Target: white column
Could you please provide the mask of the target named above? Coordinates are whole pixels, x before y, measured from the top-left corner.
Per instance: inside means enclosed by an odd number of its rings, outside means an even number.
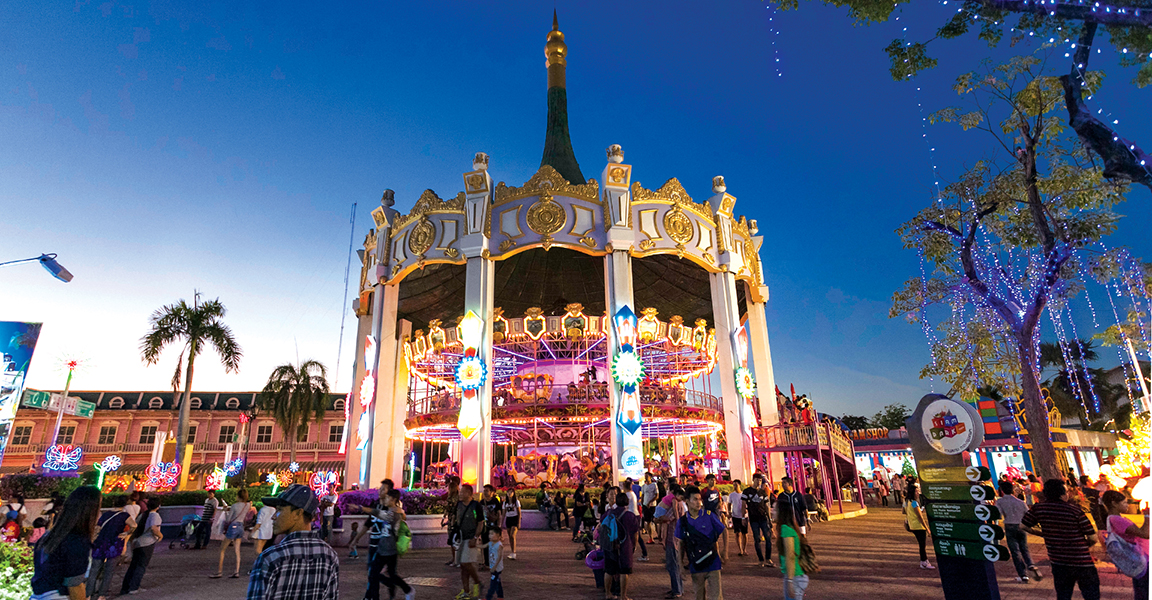
[[[360,402],[360,388],[365,372],[365,361],[364,352],[366,343],[365,339],[372,331],[372,318],[365,306],[362,314],[358,311],[358,321],[352,378],[349,393],[346,399],[346,404],[348,408],[348,417],[345,427],[345,473],[344,480],[345,484],[360,483],[359,475],[361,462],[361,451],[357,450],[356,431],[360,416],[363,412]],[[360,299],[357,299],[355,306],[359,306]]]
[[[371,488],[385,477],[390,477],[388,470],[388,458],[392,441],[390,433],[394,402],[397,394],[395,387],[397,359],[402,360],[402,347],[397,334],[397,310],[399,294],[399,284],[378,286],[376,292],[381,298],[374,308],[379,308],[379,315],[373,318],[378,327],[375,334],[378,352],[376,375],[376,397],[370,408],[370,417],[372,425],[370,440],[371,451],[364,474],[363,489]],[[401,403],[406,395],[401,392]]]
[[[465,297],[465,315],[470,310],[484,320],[484,330],[480,347],[480,358],[490,371],[484,385],[476,392],[480,403],[482,425],[470,439],[463,439],[461,443],[461,478],[463,482],[481,486],[490,481],[492,462],[491,431],[492,379],[491,373],[493,356],[492,343],[492,321],[494,294],[494,263],[486,257],[468,258],[467,267]]]
[[[752,449],[745,439],[743,417],[745,413],[743,409],[744,401],[738,396],[735,385],[736,353],[733,332],[740,326],[734,274],[728,272],[710,274],[711,291],[717,342],[717,371],[719,375],[724,412],[724,420],[726,439],[732,478],[749,482],[753,467]]]
[[[757,384],[761,426],[771,426],[780,422],[775,394],[775,382],[768,336],[765,312],[766,304],[761,302],[754,302],[750,300],[747,304],[747,329],[750,341],[752,365]],[[765,287],[762,298],[768,296]],[[751,299],[752,295],[748,294],[747,298]]]
[[[384,476],[391,478],[397,487],[406,487],[403,482],[406,442],[406,428],[404,424],[407,414],[407,408],[409,376],[408,366],[403,354],[403,341],[412,335],[412,323],[402,319],[397,322],[397,338],[392,385],[392,399],[389,416],[379,417],[374,430],[387,435],[386,454],[383,458]]]

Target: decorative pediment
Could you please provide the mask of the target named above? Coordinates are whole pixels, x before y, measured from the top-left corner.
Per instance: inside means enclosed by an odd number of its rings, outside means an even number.
[[[453,200],[443,201],[432,189],[426,189],[419,198],[411,211],[406,215],[398,218],[393,230],[397,230],[427,214],[441,212],[454,212],[463,213],[465,198],[465,194],[461,191]]]
[[[637,181],[632,183],[632,199],[634,203],[646,201],[654,201],[672,203],[684,209],[689,210],[710,221],[714,218],[711,211],[707,204],[698,204],[693,200],[679,181],[674,177],[665,182],[660,188],[654,191],[646,189]]]
[[[565,196],[577,198],[599,203],[599,185],[595,179],[590,179],[584,184],[571,184],[550,165],[542,165],[538,171],[521,187],[509,187],[503,182],[498,183],[495,190],[495,204],[499,205],[505,202],[546,193],[556,196]]]

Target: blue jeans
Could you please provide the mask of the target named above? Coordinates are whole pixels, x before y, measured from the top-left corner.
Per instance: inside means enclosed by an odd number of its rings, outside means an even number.
[[[491,574],[491,578],[488,590],[486,596],[487,600],[492,600],[494,596],[501,599],[504,597],[504,593],[501,578],[501,571],[493,571]]]
[[[796,595],[789,595],[789,588],[787,579],[783,581],[784,595],[784,600],[803,600],[803,598],[809,583],[809,579],[808,575],[794,576],[792,582],[795,589]]]
[[[769,520],[750,520],[749,525],[753,538],[755,551],[760,561],[765,561],[765,556],[770,562],[772,553],[772,543],[773,535],[771,531],[771,526]],[[762,535],[764,540],[764,553],[761,549],[761,539]]]
[[[91,564],[86,586],[86,593],[89,598],[94,597],[110,597],[109,591],[112,580],[113,569],[120,557],[120,556],[104,559],[99,559],[93,558]]]
[[[678,553],[674,544],[671,545],[665,544],[665,557],[666,569],[670,576],[671,592],[675,595],[681,595],[683,592],[683,585],[681,571],[681,566],[679,560]]]
[[[1057,600],[1071,600],[1074,592],[1074,587],[1078,585],[1082,596],[1084,600],[1100,600],[1101,596],[1099,575],[1095,566],[1072,566],[1056,564],[1052,564],[1051,568]]]
[[[1017,524],[1006,524],[1005,531],[1005,540],[1011,555],[1012,560],[1018,576],[1022,578],[1027,576],[1027,568],[1032,567],[1033,563],[1028,546],[1028,537],[1026,532]]]

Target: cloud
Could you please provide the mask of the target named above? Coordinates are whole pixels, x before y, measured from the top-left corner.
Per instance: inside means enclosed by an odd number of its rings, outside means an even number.
[[[274,70],[271,75],[272,79],[281,80],[286,79],[284,74],[278,65]]]

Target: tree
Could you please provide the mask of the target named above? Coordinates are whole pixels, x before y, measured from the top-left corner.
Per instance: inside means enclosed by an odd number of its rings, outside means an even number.
[[[1089,273],[1100,282],[1116,277],[1117,252],[1092,249],[1105,236],[1116,229],[1119,217],[1112,207],[1123,200],[1128,186],[1105,179],[1105,172],[1053,114],[1066,102],[1059,79],[1043,74],[1051,49],[1034,56],[1016,57],[999,66],[985,62],[984,71],[961,75],[954,89],[971,103],[972,109],[947,108],[931,115],[930,122],[958,122],[964,129],[982,131],[993,139],[1000,157],[980,161],[946,188],[939,199],[897,230],[906,248],[921,251],[930,275],[910,279],[894,296],[890,316],[902,315],[914,322],[925,321],[929,305],[942,305],[952,310],[940,326],[941,336],[933,345],[934,370],[965,397],[972,397],[977,386],[990,385],[1019,392],[1033,446],[1034,462],[1042,480],[1059,476],[1040,385],[1041,361],[1039,340],[1041,319],[1053,306],[1059,312],[1087,285],[1081,273]],[[1099,86],[1100,74],[1085,73],[1091,87]]]
[[[149,365],[157,364],[162,350],[170,344],[177,343],[183,346],[171,383],[175,393],[179,393],[181,370],[185,372],[184,398],[179,403],[179,417],[175,460],[181,465],[188,434],[191,396],[195,359],[208,344],[216,350],[226,372],[237,372],[243,353],[236,341],[230,328],[222,322],[227,308],[217,299],[200,304],[200,293],[196,290],[191,307],[183,298],[174,304],[163,306],[152,314],[149,321],[151,329],[141,340],[140,348],[144,362]],[[185,354],[188,361],[184,365]]]
[[[911,42],[896,38],[885,49],[891,61],[890,73],[896,81],[908,80],[919,71],[937,66],[937,61],[927,54],[927,44],[937,39],[956,39],[978,28],[978,37],[994,49],[1003,39],[1007,28],[1013,46],[1026,39],[1025,32],[1034,33],[1041,39],[1077,40],[1070,64],[1070,73],[1059,78],[1060,87],[1066,96],[1068,122],[1082,142],[1104,161],[1104,177],[1120,182],[1138,183],[1152,188],[1152,157],[1133,142],[1124,138],[1095,116],[1095,112],[1088,109],[1082,98],[1086,70],[1098,25],[1108,29],[1108,39],[1119,52],[1121,67],[1141,65],[1133,82],[1139,88],[1152,82],[1152,7],[1151,0],[1129,0],[1124,11],[1114,7],[1100,7],[1099,3],[1047,2],[1032,0],[961,0],[955,3],[959,8],[937,31],[935,37],[925,42]],[[849,16],[859,24],[883,23],[893,19],[899,5],[912,0],[824,0],[825,4],[849,8]],[[784,10],[798,8],[799,0],[768,0],[777,7]]]
[[[1043,383],[1057,409],[1065,416],[1076,415],[1083,429],[1102,428],[1105,423],[1113,420],[1120,429],[1126,429],[1131,407],[1127,400],[1127,391],[1124,386],[1108,383],[1106,370],[1087,366],[1099,358],[1093,340],[1077,340],[1066,343],[1043,342],[1040,346],[1040,360],[1042,368],[1056,367],[1057,372]]]
[[[903,462],[901,470],[901,474],[905,476],[917,476],[916,470],[909,459],[905,458]]]
[[[309,360],[299,365],[285,364],[274,369],[260,395],[258,401],[260,409],[269,411],[288,439],[291,461],[296,462],[295,450],[299,429],[311,422],[319,423],[323,420],[330,391],[327,376],[326,367],[318,361]]]
[[[848,415],[846,414],[841,417],[841,421],[851,430],[861,430],[868,429],[870,425],[869,421],[866,417],[862,416]]]
[[[905,421],[911,414],[909,408],[903,404],[892,404],[884,407],[882,411],[875,414],[870,421],[869,425],[874,428],[883,428],[891,430],[897,430],[905,426]]]

